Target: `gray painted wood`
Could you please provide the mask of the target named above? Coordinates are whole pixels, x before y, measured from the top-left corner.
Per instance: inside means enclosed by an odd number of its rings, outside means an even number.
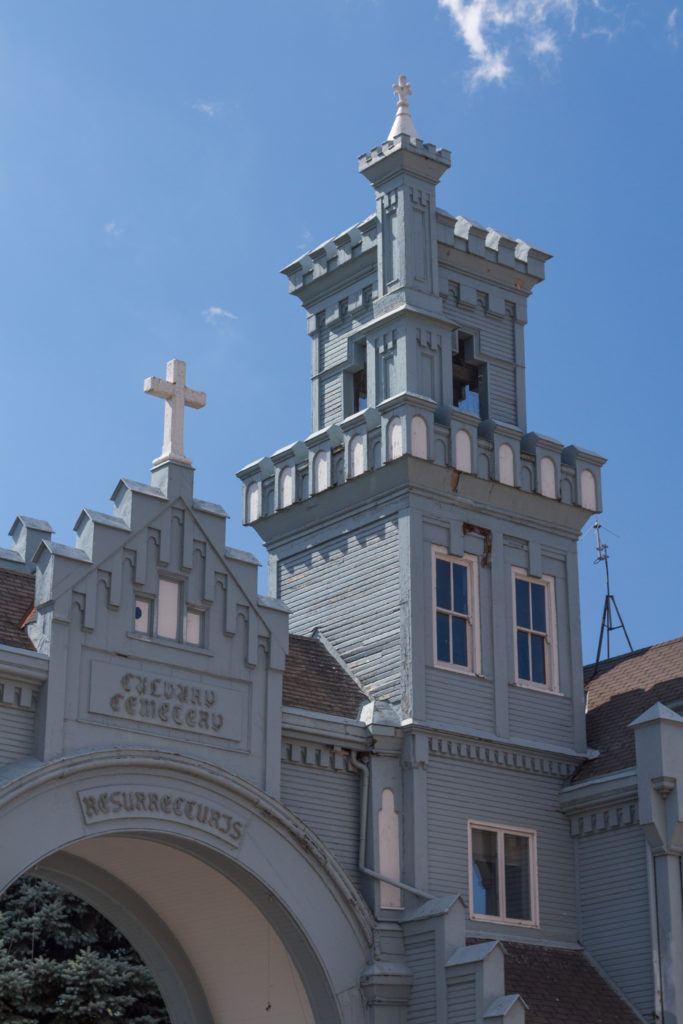
[[[437,1010],[436,1001],[436,974],[437,966],[435,960],[436,950],[435,937],[433,932],[405,936],[406,955],[413,975],[413,983],[408,1014],[408,1024],[422,1024],[436,1019]]]
[[[637,825],[583,836],[577,840],[580,903],[581,907],[581,938],[587,949],[614,983],[646,1019],[650,1019],[654,1002],[653,963],[651,949],[651,933],[647,883],[646,842],[641,829]]]
[[[359,527],[354,534],[339,535],[317,545],[315,550],[308,550],[281,559],[278,566],[279,595],[292,611],[290,630],[297,633],[308,633],[319,627],[359,678],[377,698],[400,699],[400,600],[397,520],[392,519]]]
[[[461,968],[456,978],[449,978],[447,986],[447,996],[448,1018],[449,1024],[469,1024],[477,1020],[476,1007],[476,987],[475,968],[465,970]]]
[[[22,708],[0,705],[0,764],[7,764],[13,761],[31,754],[33,749],[33,735],[35,716],[33,711]]]
[[[284,762],[282,766],[281,789],[282,802],[316,832],[333,853],[356,884],[359,880],[358,865],[359,789],[358,773],[345,771],[341,772]]]
[[[485,764],[471,764],[434,756],[430,761],[428,772],[429,853],[430,887],[436,893],[461,893],[469,900],[468,853],[468,820],[537,831],[540,928],[493,925],[494,930],[528,941],[541,943],[545,940],[571,942],[576,940],[577,924],[574,862],[567,819],[557,810],[557,797],[561,784],[560,780],[540,774],[520,772]],[[471,933],[491,934],[491,925],[485,922],[470,921]]]

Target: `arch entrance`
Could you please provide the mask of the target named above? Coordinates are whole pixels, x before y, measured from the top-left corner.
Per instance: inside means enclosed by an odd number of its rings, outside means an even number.
[[[357,895],[315,836],[279,803],[240,779],[184,757],[118,750],[85,754],[44,765],[5,787],[0,802],[5,834],[13,839],[0,845],[0,889],[30,869],[80,895],[113,922],[136,948],[154,976],[174,1024],[352,1024],[364,1018],[357,985],[371,946],[372,924]]]

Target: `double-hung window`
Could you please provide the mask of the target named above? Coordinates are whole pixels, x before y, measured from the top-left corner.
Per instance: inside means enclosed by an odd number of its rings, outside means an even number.
[[[465,555],[461,558],[448,555],[445,549],[435,548],[433,554],[434,629],[435,661],[437,665],[476,673],[480,672],[479,627],[479,610],[477,563],[475,556]]]
[[[534,926],[538,924],[538,896],[536,854],[536,832],[476,822],[469,822],[470,879],[470,915],[473,919],[490,920],[517,925]]]
[[[139,596],[135,598],[134,631],[145,636],[153,636],[201,647],[203,640],[203,610],[199,609],[186,608],[183,601],[183,585],[179,582],[164,578],[159,578],[157,599]]]
[[[546,575],[539,579],[527,576],[522,569],[513,569],[513,592],[515,659],[515,675],[517,684],[553,690],[558,690],[557,653],[555,635],[556,614],[555,609],[554,579]]]

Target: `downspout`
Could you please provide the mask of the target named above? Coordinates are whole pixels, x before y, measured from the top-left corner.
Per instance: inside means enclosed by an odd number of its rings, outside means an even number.
[[[424,891],[397,880],[381,874],[367,867],[365,862],[367,839],[367,829],[369,794],[369,767],[359,759],[356,751],[352,750],[350,756],[350,762],[353,767],[362,774],[361,806],[360,811],[360,830],[358,868],[361,873],[377,881],[385,883],[427,900],[434,899],[433,895]]]

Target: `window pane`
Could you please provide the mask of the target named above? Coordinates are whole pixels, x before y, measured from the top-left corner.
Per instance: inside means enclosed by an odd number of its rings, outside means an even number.
[[[185,640],[188,644],[192,644],[199,645],[201,641],[201,621],[202,617],[200,613],[188,611],[186,617]]]
[[[458,564],[453,564],[452,568],[453,572],[453,610],[462,614],[468,615],[467,575],[467,570],[466,566]]]
[[[451,610],[450,566],[448,562],[438,559],[436,561],[436,601],[437,607]]]
[[[151,602],[144,599],[136,599],[134,628],[136,632],[150,634],[150,620]]]
[[[544,646],[545,642],[543,637],[531,634],[530,636],[531,650],[531,680],[537,683],[545,684],[545,667]]]
[[[176,640],[178,635],[179,584],[168,580],[160,579],[159,583],[158,616],[157,632],[159,636]]]
[[[453,642],[452,649],[452,662],[458,665],[467,666],[468,662],[467,647],[467,637],[466,620],[461,618],[453,617],[451,621],[452,623],[452,638]]]
[[[530,878],[529,857],[529,837],[505,834],[504,839],[505,881],[505,916],[510,919],[523,920],[531,920]]]
[[[526,680],[530,680],[529,643],[529,635],[521,630],[517,630],[517,652],[518,678]]]
[[[437,661],[450,662],[449,616],[442,613],[437,613],[436,617],[437,639]]]
[[[531,627],[529,604],[529,585],[528,581],[516,577],[515,581],[516,603],[516,617],[518,626],[527,629]]]
[[[497,850],[497,833],[472,828],[472,897],[474,913],[492,916],[499,916]]]
[[[546,617],[545,594],[546,590],[545,586],[538,584],[531,584],[532,621],[534,630],[545,633],[546,631]]]

